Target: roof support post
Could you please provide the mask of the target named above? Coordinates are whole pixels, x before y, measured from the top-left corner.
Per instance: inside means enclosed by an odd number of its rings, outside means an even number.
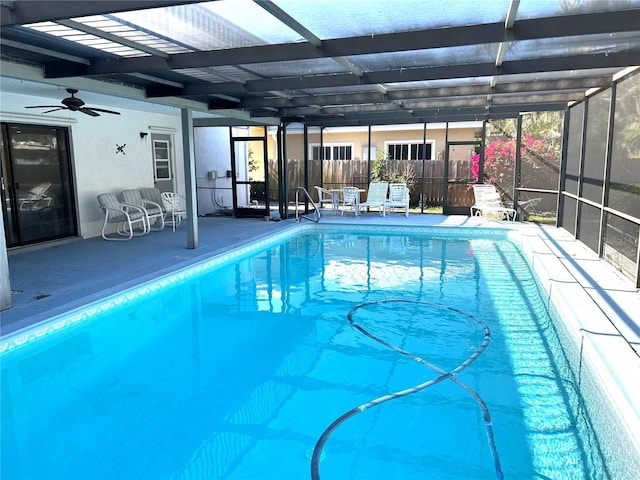
[[[607,224],[607,214],[604,208],[608,206],[609,200],[611,169],[611,163],[614,138],[613,132],[615,123],[615,114],[617,90],[618,83],[616,81],[612,86],[609,107],[609,113],[607,121],[607,140],[605,152],[603,181],[602,196],[600,212],[600,221],[598,241],[598,248],[597,253],[599,258],[603,257],[604,252],[605,232]]]
[[[443,214],[448,214],[447,210],[448,194],[449,163],[449,122],[447,121],[445,125],[445,144],[444,167],[442,191],[442,198]]]
[[[426,152],[427,126],[427,122],[423,122],[422,156],[421,161],[421,181],[419,198],[420,200],[420,213],[424,213],[425,208],[424,195],[425,178],[426,162]],[[432,158],[434,153],[432,150]]]
[[[367,140],[368,144],[367,151],[367,177],[368,181],[367,183],[371,182],[371,163],[372,161],[371,156],[372,134],[372,130],[371,125],[368,125],[368,131],[367,129],[368,135]]]
[[[287,123],[281,121],[281,138],[282,154],[279,172],[279,183],[280,187],[279,202],[279,209],[281,216],[284,219],[288,218],[288,207],[289,203],[288,194],[288,164],[287,141]]]
[[[562,227],[565,222],[564,215],[564,210],[565,198],[564,194],[566,181],[567,159],[568,145],[570,122],[570,117],[572,109],[567,108],[564,113],[562,146],[560,170],[558,181],[558,195],[556,207],[556,227],[558,228]]]
[[[5,239],[5,235],[3,215],[3,209],[0,209],[0,311],[11,307],[11,292],[9,274],[8,259]]]
[[[183,147],[183,164],[185,180],[187,219],[187,249],[195,249],[198,245],[198,230],[196,188],[196,179],[194,149],[193,121],[192,110],[188,108],[181,108],[182,137]]]
[[[523,117],[521,113],[517,118],[516,145],[515,157],[514,172],[512,191],[512,199],[514,208],[517,212],[518,208],[519,192],[521,186],[521,174],[522,150],[521,146],[522,142],[522,133]]]

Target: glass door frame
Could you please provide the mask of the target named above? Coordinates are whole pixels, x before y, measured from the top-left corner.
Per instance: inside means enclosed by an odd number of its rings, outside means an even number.
[[[269,172],[267,142],[266,129],[264,136],[236,136],[230,135],[231,169],[234,217],[238,218],[262,218],[270,215],[269,188]],[[251,180],[248,169],[249,158],[247,153],[247,167],[246,178],[240,178],[240,172],[236,160],[241,153],[236,144],[247,142],[261,142],[262,146],[263,167],[264,175],[263,180]],[[251,201],[252,192],[260,192],[264,191],[264,204],[250,205],[244,205],[248,202],[241,202],[239,196],[241,190],[245,190],[245,195],[248,188],[248,196]]]
[[[78,235],[77,209],[72,164],[72,157],[69,128],[63,126],[3,122],[1,131],[2,139],[2,184],[1,197],[5,235],[7,248],[29,245]],[[53,139],[48,146],[33,141],[24,146],[20,143],[20,151],[25,150],[23,155],[18,153],[18,147],[13,145],[13,132],[14,128],[18,135],[23,134],[19,130],[33,130],[30,134],[43,136],[50,135]],[[34,151],[52,152],[44,155],[44,161]],[[54,163],[47,162],[45,158],[54,158]]]
[[[449,205],[449,190],[452,185],[467,185],[479,182],[474,178],[469,178],[465,180],[456,180],[452,181],[450,178],[450,147],[463,146],[472,147],[475,151],[482,152],[483,148],[483,140],[465,141],[448,141],[447,139],[445,150],[444,174],[443,197],[443,215],[470,215],[469,205]],[[479,166],[482,168],[482,154],[480,154]]]

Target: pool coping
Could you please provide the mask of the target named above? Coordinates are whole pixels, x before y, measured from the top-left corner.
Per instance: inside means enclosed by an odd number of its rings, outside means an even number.
[[[568,340],[573,342],[574,349],[579,355],[578,378],[589,375],[597,378],[608,407],[617,412],[615,416],[604,420],[619,419],[617,427],[623,430],[632,452],[617,452],[630,454],[627,460],[635,463],[635,472],[640,466],[640,390],[637,386],[640,378],[640,358],[637,352],[616,326],[629,319],[611,317],[627,315],[623,312],[603,308],[597,297],[584,286],[586,274],[575,257],[586,258],[590,261],[598,261],[597,256],[581,244],[573,242],[579,250],[570,252],[563,248],[558,240],[545,234],[514,231],[510,237],[519,242],[528,260],[550,313],[561,318],[564,326],[570,333]],[[592,412],[593,417],[606,416],[605,412]],[[602,408],[606,405],[598,405],[593,408]]]

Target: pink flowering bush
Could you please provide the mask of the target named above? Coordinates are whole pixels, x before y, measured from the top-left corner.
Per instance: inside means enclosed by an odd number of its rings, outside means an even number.
[[[560,158],[559,146],[553,144],[549,145],[540,139],[535,139],[528,133],[523,136],[521,144],[521,186],[525,186],[541,188],[555,188],[557,184]],[[503,191],[511,192],[513,185],[513,179],[516,153],[516,143],[514,139],[496,139],[487,144],[484,154],[484,163],[483,182],[499,185]],[[480,155],[476,154],[471,157],[472,164],[471,168],[475,179],[478,180]]]

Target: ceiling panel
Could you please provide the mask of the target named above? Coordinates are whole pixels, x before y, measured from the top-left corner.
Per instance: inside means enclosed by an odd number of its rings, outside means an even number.
[[[500,22],[504,20],[504,14],[509,5],[509,0],[495,0],[479,2],[453,2],[449,0],[405,0],[391,3],[387,0],[348,1],[342,0],[305,1],[293,0],[277,0],[275,3],[322,39],[340,38],[364,35],[377,35],[385,33],[484,23]]]
[[[482,44],[482,45],[442,48],[436,48],[425,50],[417,50],[354,56],[347,59],[361,66],[368,71],[378,71],[391,68],[410,68],[428,66],[439,66],[451,64],[478,63],[494,62],[499,46],[498,44]]]
[[[589,54],[606,54],[620,52],[637,51],[640,59],[640,29],[636,32],[626,32],[611,34],[600,34],[533,40],[526,40],[515,42],[510,42],[503,60],[508,61],[537,58],[569,56]]]
[[[640,0],[620,0],[606,1],[602,0],[592,1],[569,1],[547,0],[520,0],[517,15],[517,20],[522,20],[534,18],[554,17],[568,15],[630,10],[640,7]]]
[[[61,86],[94,81],[95,91],[111,91],[114,84],[131,89],[134,99],[144,90],[147,100],[161,104],[184,105],[210,113],[236,106],[239,116],[296,118],[314,125],[377,122],[443,120],[470,120],[517,115],[520,109],[563,109],[569,101],[579,101],[588,89],[609,86],[615,73],[640,62],[640,0],[564,2],[553,0],[498,0],[472,1],[430,0],[304,1],[297,0],[137,1],[49,2],[17,0],[2,3],[2,60],[5,72],[22,72],[21,64],[40,67],[31,79]]]

